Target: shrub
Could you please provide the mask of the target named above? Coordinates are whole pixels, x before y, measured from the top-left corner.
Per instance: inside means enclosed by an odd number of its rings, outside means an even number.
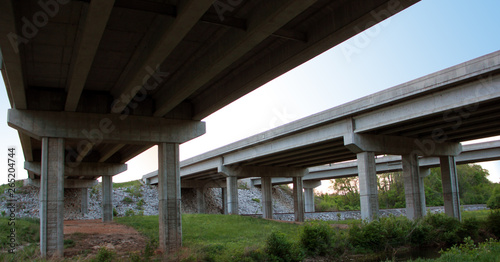
[[[118,210],[117,212],[116,208],[113,208],[113,217],[117,217],[118,215]]]
[[[331,238],[334,233],[331,227],[327,223],[315,221],[304,225],[300,240],[302,246],[306,252],[307,256],[324,256],[328,254],[331,248],[332,244],[332,240]]]
[[[269,261],[281,262],[285,262],[302,261],[303,257],[304,257],[302,253],[298,247],[291,242],[287,240],[285,234],[278,232],[272,232],[268,238],[266,244],[266,251],[269,257]]]
[[[134,197],[139,198],[143,196],[140,185],[134,185],[136,186],[132,186],[125,189],[125,192],[129,193],[130,195]]]
[[[488,208],[493,209],[500,209],[500,185],[496,185],[494,189],[492,194],[488,200],[487,203]]]
[[[466,233],[460,221],[456,219],[445,214],[441,213],[442,214],[438,214],[430,215],[425,217],[424,222],[428,224],[432,227],[431,231],[429,233],[428,239],[439,245],[450,245],[458,243],[464,238]]]
[[[500,210],[494,210],[496,211],[492,211],[487,217],[485,223],[486,230],[498,238],[500,238]]]
[[[138,202],[137,204],[137,208],[140,210],[143,210],[143,206],[145,203],[144,199],[141,198]]]
[[[125,197],[122,201],[125,203],[129,204],[133,203],[133,200],[129,197]]]
[[[115,252],[104,247],[101,247],[98,252],[96,256],[92,261],[95,262],[109,262],[113,261],[116,257],[116,253]]]
[[[124,215],[127,216],[134,216],[135,214],[134,210],[130,209],[128,209],[125,213]]]

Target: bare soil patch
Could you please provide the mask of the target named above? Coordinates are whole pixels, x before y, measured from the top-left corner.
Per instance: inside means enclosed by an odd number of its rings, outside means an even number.
[[[97,254],[100,248],[104,247],[115,252],[120,256],[126,256],[132,252],[139,252],[144,250],[148,239],[133,228],[112,222],[110,223],[104,223],[100,220],[69,220],[64,222],[64,238],[65,242],[69,242],[73,241],[74,246],[65,248],[64,253],[64,257],[70,257],[78,255],[88,255]]]

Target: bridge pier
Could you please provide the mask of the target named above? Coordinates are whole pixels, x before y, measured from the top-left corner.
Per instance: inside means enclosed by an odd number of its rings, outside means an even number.
[[[361,214],[361,219],[370,221],[378,217],[379,213],[378,193],[376,169],[375,158],[374,152],[362,152],[357,154],[358,167],[360,196]]]
[[[228,209],[227,192],[227,187],[223,187],[225,188],[221,188],[222,204],[223,211],[222,211],[224,215],[227,215],[228,213]]]
[[[113,213],[112,194],[113,190],[112,181],[112,176],[102,176],[102,192],[101,190],[102,196],[102,221],[105,223],[114,221],[113,220]]]
[[[205,200],[204,189],[203,187],[199,187],[197,188],[196,189],[197,206],[197,210],[198,214],[202,214],[206,213],[206,207]]]
[[[314,188],[315,188],[321,185],[321,181],[320,180],[318,181],[303,181],[304,186],[305,206],[305,212],[315,212],[314,193]]]
[[[305,207],[303,189],[303,180],[301,176],[297,177],[293,177],[293,189],[294,209],[295,221],[300,222],[304,222],[305,220]]]
[[[238,178],[235,176],[229,176],[226,178],[227,184],[227,213],[231,215],[237,215],[239,214],[238,195],[238,182],[237,184]]]
[[[442,181],[443,194],[444,200],[445,214],[455,218],[461,220],[460,202],[459,195],[458,179],[457,174],[455,158],[454,156],[443,156],[445,157],[440,157],[440,161]]]
[[[422,189],[424,188],[423,181],[420,175],[420,169],[418,163],[418,155],[414,154],[406,154],[402,156],[403,175],[405,191],[406,209],[406,216],[410,219],[417,219],[422,217],[426,215],[425,196],[425,191]]]
[[[181,203],[181,188],[180,177],[179,154],[179,144],[173,143],[159,143],[158,148],[159,165],[158,172],[159,183],[158,187],[159,207],[159,245],[161,250],[169,253],[178,250],[182,245]]]
[[[42,257],[62,257],[64,250],[63,242],[64,238],[63,230],[64,210],[64,139],[60,138],[54,138],[42,137],[41,170],[40,193],[39,197],[40,205],[40,249]]]
[[[272,178],[270,177],[263,177],[261,178],[262,184],[261,188],[262,196],[262,204],[263,218],[270,219],[274,218],[273,217],[273,213],[272,194]]]

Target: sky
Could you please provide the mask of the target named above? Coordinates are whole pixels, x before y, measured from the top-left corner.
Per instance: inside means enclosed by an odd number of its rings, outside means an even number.
[[[183,160],[253,135],[353,100],[490,53],[500,49],[500,0],[424,0],[335,47],[268,83],[204,119],[208,129],[205,135],[180,145],[180,158]],[[0,130],[1,134],[0,149],[7,155],[7,148],[14,147],[18,150],[17,161],[18,179],[26,179],[27,173],[21,168],[24,160],[17,132],[8,126],[6,120],[7,111],[10,106],[3,81],[0,81],[0,113]],[[157,149],[154,147],[128,162],[128,170],[114,177],[113,182],[123,182],[141,178],[145,174],[157,169]],[[500,183],[500,160],[478,164],[489,171],[491,181]],[[0,184],[7,183],[7,174],[0,177]],[[0,161],[0,170],[7,170],[6,162]]]

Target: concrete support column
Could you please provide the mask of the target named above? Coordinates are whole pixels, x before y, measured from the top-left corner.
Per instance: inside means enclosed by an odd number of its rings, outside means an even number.
[[[293,191],[294,207],[295,221],[300,222],[304,222],[305,220],[305,208],[303,190],[303,178],[301,177],[293,177]]]
[[[61,138],[52,138],[42,137],[41,164],[41,170],[40,193],[39,197],[40,205],[40,249],[42,257],[50,257],[55,256],[62,257],[64,250],[63,242],[64,238],[63,230],[64,210],[64,140]]]
[[[261,188],[262,196],[262,204],[263,218],[272,219],[273,217],[272,196],[272,182],[271,177],[263,177],[261,178],[262,184]]]
[[[375,156],[373,152],[362,152],[357,154],[358,168],[360,197],[361,219],[370,221],[379,216],[378,190],[377,185],[376,165],[375,160]]]
[[[112,176],[102,176],[102,221],[105,223],[114,221],[113,220],[113,214],[112,193]]]
[[[165,253],[169,253],[174,252],[180,249],[182,245],[181,203],[181,186],[180,175],[179,152],[179,144],[165,143],[160,143],[158,146],[158,157],[159,163],[158,174],[159,182],[158,186],[159,208],[159,248]]]
[[[406,214],[409,219],[416,219],[425,216],[426,211],[425,202],[425,194],[422,194],[423,182],[420,176],[419,171],[418,156],[415,154],[408,154],[402,156],[403,173],[405,193],[406,207]]]
[[[237,181],[238,181],[237,177],[233,176],[230,176],[226,178],[227,184],[227,213],[231,215],[237,215],[239,214],[238,195],[238,186]]]
[[[81,210],[82,214],[87,214],[88,212],[88,188],[81,188]]]
[[[314,188],[315,188],[321,185],[321,181],[304,181],[303,184],[304,188],[305,204],[305,212],[315,212],[314,193]]]
[[[221,188],[222,204],[223,214],[226,215],[228,214],[228,210],[227,195],[227,188]]]
[[[445,212],[447,215],[455,218],[461,220],[460,202],[459,195],[458,179],[457,174],[456,166],[455,157],[451,156],[447,156],[443,157],[440,157],[441,173]]]
[[[204,188],[200,187],[201,188],[196,188],[197,206],[197,210],[199,214],[203,214],[206,212],[205,209],[205,203]]]

